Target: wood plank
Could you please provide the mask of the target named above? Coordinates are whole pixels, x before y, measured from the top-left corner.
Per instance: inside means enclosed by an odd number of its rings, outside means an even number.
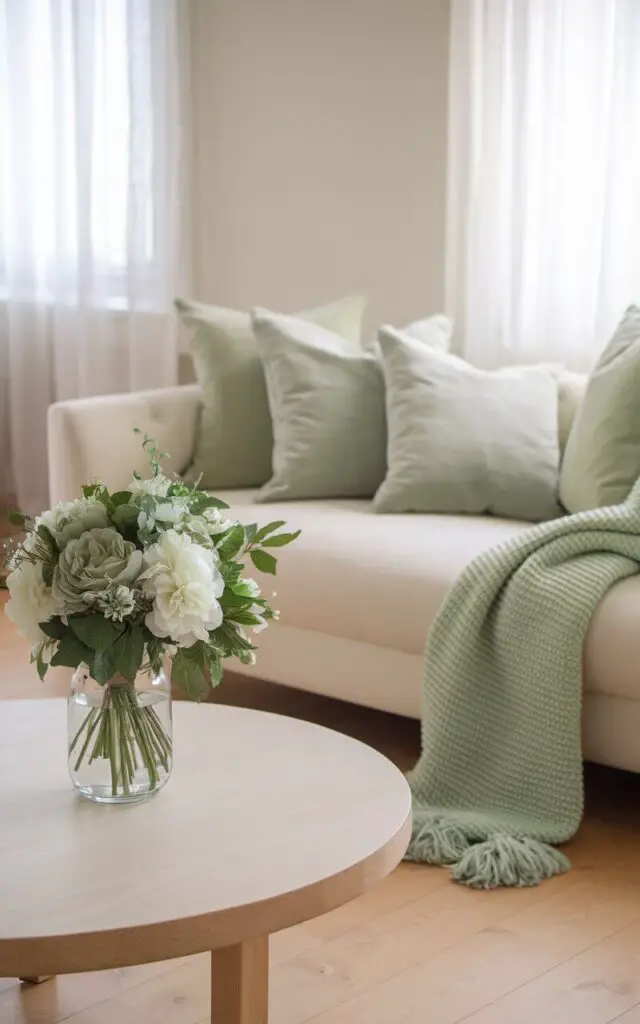
[[[579,1021],[583,1024],[603,1024],[626,1017],[629,1024],[629,1014],[637,1014],[640,997],[640,921],[618,932],[580,954],[549,970],[544,975],[525,985],[482,1010],[463,1019],[470,1024],[538,1024],[541,1020],[547,1024],[563,1024],[567,1021]]]
[[[425,1024],[453,1024],[548,971],[638,920],[640,891],[634,886],[609,885],[585,880],[556,893],[496,924],[489,925],[467,938],[457,939],[441,952],[431,955],[429,946],[421,962],[397,973],[387,981],[375,983],[370,977],[365,991],[349,999],[342,998],[336,1007],[316,1016],[316,1024]],[[426,929],[421,937],[419,930],[412,935],[411,944],[429,942],[433,930]],[[311,975],[304,996],[312,1001],[314,988]],[[435,930],[449,928],[447,916],[435,923]],[[573,1020],[582,1022],[582,1016],[564,1018],[563,1024]],[[499,893],[484,894],[490,901]],[[305,1019],[298,1010],[298,1021]],[[517,1024],[512,1017],[508,1024]]]

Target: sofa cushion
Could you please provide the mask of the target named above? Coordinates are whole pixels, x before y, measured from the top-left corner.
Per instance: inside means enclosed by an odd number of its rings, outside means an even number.
[[[375,511],[395,513],[418,512],[449,514],[491,512],[499,516],[535,521],[553,518],[560,512],[557,497],[559,456],[558,433],[558,377],[545,366],[512,367],[490,371],[479,369],[451,354],[419,343],[403,332],[384,326],[379,333],[385,381],[388,436],[388,473],[374,499]]]
[[[233,512],[242,522],[284,520],[290,528],[303,530],[295,544],[279,553],[278,575],[273,585],[279,596],[275,603],[288,626],[303,628],[412,653],[422,653],[425,645],[426,631],[450,586],[473,557],[491,546],[506,540],[528,525],[490,517],[418,515],[377,516],[369,500],[343,500],[275,503],[265,507],[250,504],[251,494],[217,494],[231,504]],[[261,584],[267,593],[269,578],[261,577]]]
[[[617,504],[624,501],[640,473],[640,418],[638,411],[640,388],[640,307],[630,305],[590,377],[583,400],[576,414],[568,439],[560,477],[560,498],[566,509],[573,513],[604,506]]]
[[[429,515],[380,516],[373,513],[371,502],[358,500],[287,502],[265,506],[252,505],[254,492],[217,493],[232,506],[233,514],[245,523],[284,519],[289,527],[303,530],[298,542],[280,552],[276,579],[256,574],[266,596],[276,591],[275,605],[281,612],[282,622],[291,627],[416,655],[423,654],[428,630],[446,594],[468,563],[483,551],[529,528],[530,524],[489,517]],[[590,692],[639,699],[640,683],[636,667],[640,664],[640,575],[617,583],[603,600],[593,619],[585,647],[585,683]]]
[[[185,326],[194,329],[191,347],[197,378],[202,388],[202,405],[192,462],[185,476],[191,482],[202,476],[202,487],[222,486],[227,488],[263,485],[270,476],[273,438],[264,374],[253,331],[250,314],[177,298],[175,306]],[[324,326],[359,344],[365,299],[356,295],[296,315],[302,318]]]

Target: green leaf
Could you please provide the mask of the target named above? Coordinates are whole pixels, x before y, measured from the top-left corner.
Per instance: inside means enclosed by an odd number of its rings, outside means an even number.
[[[258,529],[257,524],[250,524],[244,526],[245,536],[245,541],[248,546],[253,543],[255,539]]]
[[[46,636],[52,639],[61,639],[68,631],[68,627],[64,625],[64,624],[59,617],[55,617],[47,621],[39,623],[40,628]]]
[[[39,677],[41,681],[44,681],[49,665],[43,660],[41,653],[38,653],[36,660],[36,666]]]
[[[90,672],[95,681],[101,684],[107,683],[113,676],[117,674],[117,665],[113,647],[95,651],[90,668]]]
[[[37,534],[46,544],[51,554],[55,554],[57,556],[59,551],[57,543],[52,533],[44,524],[40,524],[37,528]]]
[[[210,647],[205,645],[204,649],[207,667],[210,675],[211,683],[212,687],[217,687],[222,680],[223,676],[223,668],[219,653]]]
[[[223,610],[234,609],[242,609],[250,607],[254,603],[254,599],[250,595],[242,594],[238,594],[232,589],[227,586],[224,591],[220,601],[221,606]]]
[[[234,622],[241,625],[252,626],[260,625],[262,623],[262,619],[246,610],[236,609],[230,610],[227,616],[228,621]]]
[[[42,566],[42,576],[45,586],[51,587],[52,583],[53,583],[54,569],[52,565],[43,563]]]
[[[289,544],[296,540],[301,535],[301,530],[298,530],[292,533],[284,533],[269,537],[261,542],[264,547],[281,547]]]
[[[250,551],[250,556],[255,567],[261,572],[268,574],[275,575],[276,571],[277,562],[275,558],[267,552],[260,549],[255,549]]]
[[[255,650],[255,646],[246,638],[239,634],[236,627],[232,622],[225,621],[217,629],[210,634],[210,642],[215,649],[222,652],[224,657],[230,657],[236,655],[240,651],[251,650]]]
[[[202,491],[203,492],[195,492],[192,501],[191,506],[194,511],[201,512],[209,508],[228,509],[229,505],[225,502]]]
[[[136,506],[131,504],[125,503],[117,507],[114,511],[111,517],[113,524],[126,539],[135,540],[137,536],[138,524],[138,518],[140,509]]]
[[[219,570],[225,582],[228,586],[232,586],[238,583],[245,568],[241,563],[231,561],[229,562],[224,562],[219,566]]]
[[[94,484],[84,485],[82,488],[83,496],[86,498],[93,498],[96,494],[96,493],[102,489],[102,485],[98,483],[92,483]]]
[[[198,642],[191,647],[179,649],[172,662],[172,681],[181,688],[189,699],[199,700],[208,692],[209,684],[206,672],[208,665],[208,657],[205,653],[203,642]]]
[[[221,557],[226,560],[231,559],[243,548],[245,541],[245,536],[244,527],[238,524],[228,531],[219,545],[217,545],[217,549]]]
[[[286,525],[286,521],[275,521],[265,525],[258,530],[254,538],[254,542],[257,543],[261,542],[265,537]]]
[[[78,638],[85,644],[95,650],[103,650],[113,645],[125,630],[124,625],[107,619],[100,614],[92,614],[83,616],[73,616],[68,619],[69,625]]]
[[[126,680],[133,681],[141,667],[144,655],[144,635],[140,626],[133,626],[126,629],[114,644],[112,649],[118,671]]]
[[[63,666],[75,668],[82,664],[90,665],[93,655],[93,651],[86,645],[69,629],[60,640],[58,648],[50,663],[52,667],[59,666]]]
[[[111,505],[114,509],[122,505],[129,504],[132,495],[130,491],[126,490],[122,490],[114,493],[110,497],[110,501]]]
[[[14,525],[19,527],[23,527],[27,521],[27,517],[16,509],[10,509],[8,513],[8,517],[10,522]]]
[[[163,666],[165,641],[146,631],[145,639],[149,661],[151,665],[152,670],[155,674],[159,673]]]

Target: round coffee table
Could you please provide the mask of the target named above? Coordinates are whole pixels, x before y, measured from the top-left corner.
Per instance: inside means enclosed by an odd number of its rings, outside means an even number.
[[[403,857],[410,835],[410,794],[402,774],[381,755],[361,743],[321,727],[280,716],[220,705],[174,704],[175,768],[167,788],[143,803],[121,806],[96,805],[73,794],[65,768],[66,706],[63,700],[3,701],[0,705],[0,976],[25,978],[112,968],[212,951],[212,1021],[216,1024],[265,1024],[268,1016],[268,934],[322,914],[358,896],[390,872]]]

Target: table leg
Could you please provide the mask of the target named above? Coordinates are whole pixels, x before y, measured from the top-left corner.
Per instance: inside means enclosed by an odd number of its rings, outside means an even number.
[[[26,977],[21,977],[19,980],[24,983],[38,985],[48,980],[54,976],[28,976]]]
[[[232,946],[213,951],[211,955],[211,1024],[268,1024],[269,937],[265,936]]]

